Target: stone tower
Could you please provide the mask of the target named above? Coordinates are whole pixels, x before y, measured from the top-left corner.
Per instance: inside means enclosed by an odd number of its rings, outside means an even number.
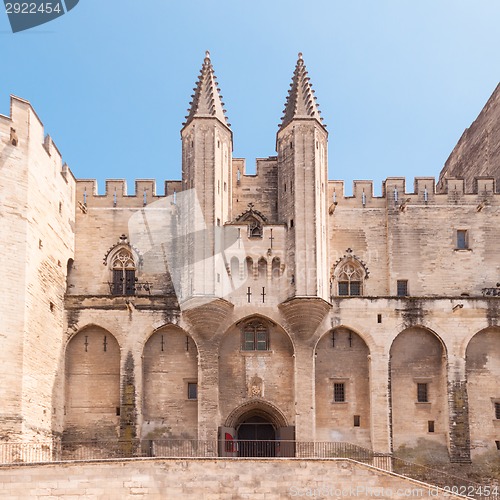
[[[286,241],[289,284],[289,297],[316,297],[328,300],[327,238],[326,217],[327,177],[327,143],[328,135],[322,120],[301,52],[299,54],[277,138],[278,168],[278,203],[280,220],[286,223],[288,228]]]
[[[190,267],[188,280],[189,284],[188,296],[220,296],[221,271],[211,257],[220,252],[220,231],[213,228],[221,227],[232,218],[232,190],[231,179],[232,143],[232,132],[228,123],[210,57],[207,50],[186,120],[181,131],[182,145],[182,170],[183,191],[194,190],[190,193],[190,201],[186,204],[191,214],[184,219],[190,258],[195,265]],[[196,203],[191,198],[196,196]]]
[[[50,137],[44,137],[44,127],[29,102],[12,96],[10,116],[0,116],[0,232],[4,262],[4,291],[0,307],[0,348],[4,373],[0,391],[2,406],[0,418],[0,435],[7,436],[12,440],[33,439],[52,439],[52,420],[62,415],[62,406],[53,401],[55,376],[63,346],[64,299],[67,272],[74,257],[75,191],[75,180]]]

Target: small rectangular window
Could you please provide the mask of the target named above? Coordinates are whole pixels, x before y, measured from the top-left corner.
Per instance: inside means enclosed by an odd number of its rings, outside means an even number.
[[[360,427],[360,415],[354,415],[354,427]]]
[[[409,295],[408,292],[408,281],[406,280],[398,280],[397,283],[397,296],[401,297],[405,297]]]
[[[377,317],[377,323],[380,323],[378,324],[382,323],[382,314],[378,314]]]
[[[496,419],[500,419],[500,402],[495,402],[495,417]]]
[[[496,446],[497,450],[500,450],[500,441],[496,440],[498,441],[495,441]]]
[[[468,249],[468,237],[467,230],[457,230],[456,235],[456,248],[459,249]]]
[[[188,383],[188,399],[191,400],[196,400],[197,398],[197,383]]]
[[[430,433],[434,433],[434,421],[428,421],[428,432]]]
[[[334,383],[334,402],[345,402],[345,383]]]
[[[429,402],[428,399],[428,384],[426,383],[417,383],[417,402],[421,403],[425,403]]]

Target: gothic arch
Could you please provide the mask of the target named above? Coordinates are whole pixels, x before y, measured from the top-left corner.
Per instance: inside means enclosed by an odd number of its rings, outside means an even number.
[[[173,323],[165,323],[160,326],[158,326],[151,330],[148,330],[144,338],[142,346],[142,350],[144,350],[144,347],[149,340],[155,333],[169,329],[173,331],[177,331],[191,338],[191,339],[198,350],[198,340],[191,333],[181,326],[177,324]]]
[[[110,279],[110,292],[114,295],[135,295],[136,291],[136,276],[137,266],[132,252],[130,248],[121,244],[119,247],[114,250],[109,259]]]
[[[138,267],[142,265],[143,258],[141,252],[129,242],[128,237],[124,234],[122,234],[117,242],[109,248],[105,254],[103,259],[103,263],[105,266],[108,265],[109,256],[113,255],[123,248],[128,250],[133,256],[135,262]]]
[[[198,377],[198,350],[195,342],[190,335],[181,328],[175,325],[169,324],[155,330],[147,339],[143,347],[142,359],[143,379],[143,436],[153,435],[162,438],[197,438],[198,416],[197,391]]]
[[[466,395],[468,402],[471,451],[473,460],[483,454],[488,453],[498,453],[496,445],[498,438],[498,426],[500,413],[500,387],[498,382],[500,371],[500,327],[490,327],[481,330],[472,337],[467,345],[466,354],[466,372],[467,388]]]
[[[90,322],[78,327],[76,331],[71,331],[67,340],[65,347],[65,351],[67,350],[68,346],[75,337],[85,331],[91,329],[96,329],[101,330],[112,336],[115,341],[117,342],[121,353],[121,345],[118,339],[119,335],[116,334],[116,331],[114,334],[111,330],[107,325],[103,323],[98,323]]]
[[[76,329],[70,329],[68,332],[68,338],[65,347],[65,352],[72,339],[82,332],[89,329],[97,329],[102,330],[108,333],[117,341],[121,353],[122,346],[121,348],[122,341],[121,336],[118,332],[112,330],[111,325],[107,322],[100,319],[100,323],[90,322],[86,323],[82,326],[76,325]]]
[[[464,335],[463,342],[460,349],[459,354],[461,357],[465,358],[467,354],[467,350],[472,340],[478,335],[484,332],[491,331],[498,331],[500,334],[500,326],[489,326],[476,330],[472,330],[468,332]]]
[[[242,323],[254,320],[255,319],[259,319],[269,324],[270,327],[276,327],[285,334],[289,341],[295,353],[295,344],[294,340],[286,328],[277,321],[269,316],[259,313],[253,313],[242,317],[233,322],[225,331],[221,338],[221,343],[224,338],[230,331],[234,326],[239,327]]]
[[[266,279],[267,277],[267,261],[264,257],[260,257],[258,261],[258,275],[260,279]]]
[[[420,326],[412,326],[401,331],[394,339],[390,348],[389,380],[392,406],[392,440],[395,453],[405,448],[409,453],[427,453],[429,449],[440,446],[443,453],[447,454],[448,428],[447,353],[445,344],[437,334],[428,328]]]
[[[408,330],[412,329],[416,329],[424,331],[428,333],[437,339],[441,345],[443,349],[443,354],[446,358],[448,355],[448,348],[446,344],[441,335],[440,335],[433,329],[428,326],[421,324],[416,324],[406,328],[401,331],[397,332],[392,340],[390,349],[392,349],[392,346],[397,337]]]
[[[117,340],[109,331],[94,325],[88,325],[71,337],[66,346],[65,355],[65,406],[66,410],[64,426],[64,435],[66,439],[77,439],[82,440],[98,438],[105,440],[116,438],[118,434],[120,407],[120,347]]]
[[[247,279],[253,279],[254,275],[254,263],[252,257],[248,256],[245,259],[245,275]]]
[[[344,327],[335,327],[321,336],[315,347],[315,400],[316,422],[316,438],[321,441],[340,441],[354,443],[371,449],[370,370],[370,350],[367,344],[361,336],[351,329]]]
[[[279,257],[274,257],[272,260],[272,277],[273,279],[277,279],[281,277],[282,273],[281,265],[281,261]]]
[[[331,296],[360,296],[364,294],[365,282],[369,276],[369,272],[366,265],[362,260],[352,253],[352,249],[348,248],[345,255],[336,261],[331,270]]]
[[[319,343],[325,336],[329,334],[333,331],[340,329],[344,329],[352,331],[355,334],[360,337],[367,346],[371,354],[377,347],[377,346],[373,337],[370,333],[362,331],[358,328],[349,324],[345,324],[343,323],[330,328],[327,330],[320,334],[314,346],[314,351],[316,350]]]
[[[219,406],[221,414],[228,414],[251,399],[270,404],[279,404],[288,421],[292,421],[295,414],[295,371],[294,346],[288,333],[277,323],[262,315],[249,315],[232,324],[220,338],[219,349],[219,377],[218,382],[219,392]],[[257,344],[261,325],[268,331],[268,343],[265,349],[261,349],[263,344]],[[246,326],[252,326],[255,333],[255,342],[252,346],[247,344]]]
[[[243,417],[248,418],[254,416],[261,416],[269,420],[276,429],[283,427],[287,427],[289,424],[285,414],[275,405],[267,401],[257,400],[246,402],[241,404],[231,411],[225,421],[224,426],[229,427],[236,428],[243,418]]]

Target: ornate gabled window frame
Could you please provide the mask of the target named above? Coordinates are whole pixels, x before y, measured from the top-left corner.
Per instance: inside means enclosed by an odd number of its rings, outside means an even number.
[[[330,285],[331,289],[331,296],[360,296],[364,294],[365,282],[369,276],[369,272],[365,263],[355,255],[353,253],[352,249],[348,248],[345,255],[341,258],[337,260],[332,269]]]

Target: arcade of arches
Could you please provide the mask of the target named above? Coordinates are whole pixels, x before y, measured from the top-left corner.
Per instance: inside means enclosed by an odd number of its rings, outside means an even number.
[[[306,374],[297,370],[296,348],[287,332],[280,326],[266,318],[254,316],[233,324],[214,346],[218,353],[218,375],[217,400],[212,401],[220,420],[211,422],[219,431],[219,439],[241,441],[302,440],[296,431],[297,403],[302,396],[298,391]],[[422,442],[432,442],[447,449],[450,438],[450,408],[448,400],[448,349],[436,334],[420,326],[402,330],[388,346],[387,379],[387,403],[390,409],[387,419],[393,450],[417,446]],[[200,394],[205,388],[200,385],[200,352],[192,337],[178,326],[168,325],[153,332],[144,342],[142,351],[134,354],[136,423],[138,437],[149,439],[195,439],[199,437]],[[374,416],[375,395],[373,375],[370,349],[361,334],[340,326],[322,335],[314,348],[309,348],[313,369],[315,440],[320,441],[343,441],[371,448],[373,443],[374,418],[382,419],[383,415]],[[125,360],[117,340],[111,332],[98,326],[88,326],[74,335],[66,347],[64,379],[65,391],[64,437],[69,440],[119,437]],[[494,453],[498,434],[500,395],[496,392],[500,375],[499,329],[491,328],[479,332],[471,338],[466,348],[466,391],[472,453]],[[279,454],[278,448],[259,449],[221,446],[220,453],[230,455]],[[486,387],[492,397],[480,396]]]

